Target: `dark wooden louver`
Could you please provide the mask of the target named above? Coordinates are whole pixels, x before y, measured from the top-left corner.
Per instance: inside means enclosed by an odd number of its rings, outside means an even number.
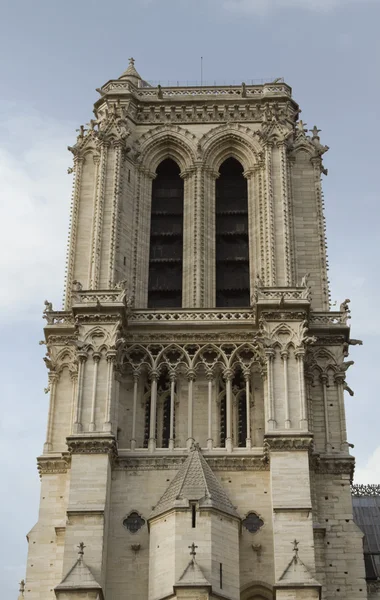
[[[243,168],[237,160],[230,158],[221,165],[220,176],[216,181],[216,307],[245,307],[250,305],[249,264],[247,183],[243,175]]]
[[[176,163],[170,159],[165,159],[157,169],[157,176],[152,185],[151,229],[150,240],[149,274],[148,293],[148,308],[182,307],[182,265],[183,243],[183,181],[179,174],[180,170]]]

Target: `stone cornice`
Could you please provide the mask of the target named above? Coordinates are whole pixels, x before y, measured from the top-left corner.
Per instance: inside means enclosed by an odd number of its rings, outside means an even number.
[[[155,456],[155,455],[135,457],[119,456],[115,464],[115,470],[121,470],[133,471],[164,470],[169,469],[178,470],[188,454],[183,454],[175,456]],[[269,466],[265,459],[264,455],[252,456],[213,456],[212,457],[204,456],[207,462],[213,471],[269,471]]]
[[[312,435],[302,435],[281,435],[283,436],[265,435],[264,450],[266,453],[271,452],[306,451],[311,451],[313,444],[313,439]]]
[[[343,457],[341,456],[321,456],[317,454],[313,454],[311,458],[311,467],[316,474],[320,474],[349,475],[352,483],[355,467],[355,461],[354,457],[348,456]]]
[[[70,466],[71,457],[67,455],[46,456],[42,455],[42,456],[37,457],[37,467],[40,477],[43,475],[57,474],[66,473]]]
[[[117,444],[113,435],[92,435],[80,436],[75,435],[67,437],[67,443],[69,454],[108,454],[113,460],[117,455]]]

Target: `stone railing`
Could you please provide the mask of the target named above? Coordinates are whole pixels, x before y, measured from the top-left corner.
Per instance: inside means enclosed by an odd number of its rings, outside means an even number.
[[[310,300],[310,290],[306,287],[295,288],[283,287],[266,287],[268,288],[261,287],[256,290],[254,295],[257,303],[264,304],[268,303],[273,304],[273,302],[277,303],[288,302],[304,303],[308,303]]]
[[[112,289],[110,290],[86,290],[74,292],[72,296],[73,300],[73,304],[89,303],[104,304],[109,303],[113,303],[121,300],[122,290],[118,289]]]
[[[43,313],[43,317],[47,322],[47,326],[51,325],[58,326],[74,326],[74,318],[73,314],[69,311],[47,311]]]
[[[196,96],[209,96],[213,97],[217,96],[228,97],[243,97],[242,92],[243,86],[227,86],[202,86],[160,87],[160,97],[164,99],[173,97]],[[248,85],[244,86],[244,92],[245,97],[276,96],[282,96],[291,97],[291,89],[286,83],[268,83],[261,85]],[[117,92],[130,92],[135,94],[142,99],[157,98],[159,87],[136,88],[129,83],[131,82],[118,80],[109,82],[102,87],[102,92],[105,93],[115,90]]]
[[[351,492],[352,496],[357,497],[366,497],[370,496],[371,497],[380,496],[380,484],[353,484],[351,487]]]
[[[336,311],[332,312],[310,312],[310,325],[332,326],[338,326],[347,325],[347,314],[341,312]]]
[[[255,317],[251,310],[247,309],[224,311],[210,309],[200,310],[180,310],[175,311],[169,310],[156,311],[152,310],[133,310],[128,317],[129,323],[165,323],[169,322],[174,323],[212,323],[227,324],[234,323],[255,324]]]

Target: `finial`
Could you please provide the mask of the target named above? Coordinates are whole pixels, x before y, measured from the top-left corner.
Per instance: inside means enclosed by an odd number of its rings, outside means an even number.
[[[297,124],[297,129],[302,133],[308,132],[307,131],[307,124],[302,121],[304,120],[299,120],[299,122]]]
[[[312,134],[312,139],[315,140],[319,141],[320,140],[319,133],[322,131],[318,129],[316,125],[314,125],[313,129],[310,130],[310,131]]]
[[[128,59],[129,61],[129,65],[131,65],[133,67],[135,63],[135,59],[132,57]]]
[[[84,548],[86,547],[83,542],[79,542],[81,543],[78,546],[78,554],[79,558],[83,558],[84,552]]]
[[[298,547],[299,543],[300,542],[295,539],[292,543],[293,545],[294,558],[298,558],[298,555],[299,549]]]
[[[192,545],[187,547],[192,551],[190,551],[190,555],[193,557],[193,561],[196,555],[196,551],[194,550],[198,548],[198,546],[194,544],[194,542],[191,544]]]

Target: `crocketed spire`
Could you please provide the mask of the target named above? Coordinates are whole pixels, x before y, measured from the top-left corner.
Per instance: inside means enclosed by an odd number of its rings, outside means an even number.
[[[150,515],[150,519],[155,517],[175,508],[188,508],[191,501],[197,501],[200,508],[204,507],[213,508],[229,515],[239,518],[239,516],[225,491],[207,463],[200,450],[198,445],[194,445],[188,456],[180,468],[178,472],[157,504]]]
[[[129,79],[137,86],[138,86],[138,82],[141,81],[141,77],[137,71],[134,65],[135,63],[135,59],[130,57],[129,61],[129,65],[127,69],[119,78],[120,79]]]

